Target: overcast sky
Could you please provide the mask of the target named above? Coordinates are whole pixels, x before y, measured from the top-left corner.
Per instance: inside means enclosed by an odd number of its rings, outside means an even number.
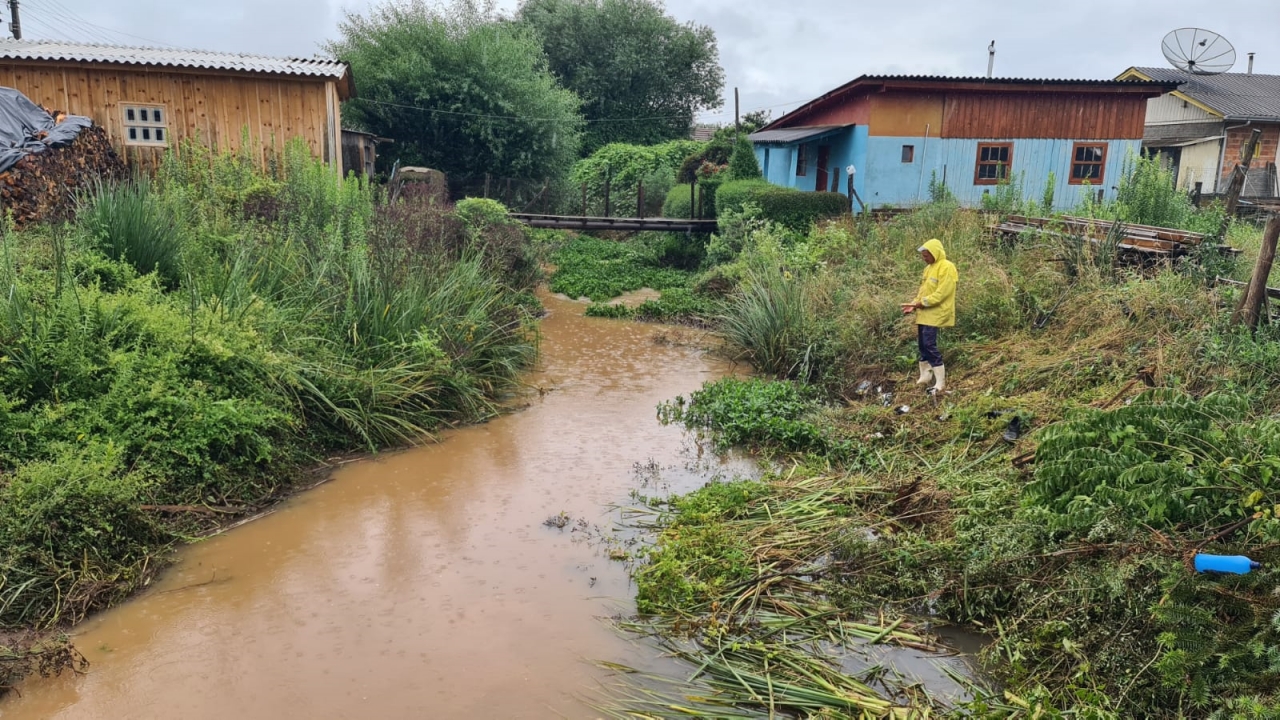
[[[996,40],[996,76],[1071,78],[1110,78],[1132,65],[1164,65],[1159,43],[1167,30],[1189,26],[1206,27],[1224,35],[1237,49],[1236,71],[1245,71],[1246,52],[1257,51],[1255,72],[1280,74],[1280,15],[1269,0],[1141,0],[1057,0],[1051,4],[1024,0],[891,0],[875,4],[853,0],[669,0],[666,9],[680,20],[709,25],[715,30],[727,79],[725,109],[703,115],[709,121],[732,120],[733,87],[740,87],[743,112],[770,107],[774,117],[863,73],[985,75],[988,42]],[[365,0],[21,0],[24,37],[180,47],[265,54],[311,56],[333,36],[344,9],[359,12],[371,5]],[[498,0],[500,7],[513,11],[518,0]]]

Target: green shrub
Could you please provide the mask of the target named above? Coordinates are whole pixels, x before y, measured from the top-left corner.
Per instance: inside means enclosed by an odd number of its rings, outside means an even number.
[[[580,189],[584,184],[587,188],[589,213],[603,213],[606,177],[609,183],[611,208],[614,214],[631,216],[637,208],[638,188],[641,181],[650,178],[658,187],[654,190],[646,189],[646,196],[653,196],[656,202],[666,192],[664,172],[661,179],[654,178],[655,171],[665,170],[674,174],[684,159],[701,148],[703,143],[687,140],[678,140],[652,146],[644,146],[615,143],[604,146],[574,166],[569,179],[572,186]]]
[[[1195,209],[1187,194],[1178,189],[1172,171],[1165,168],[1159,159],[1140,156],[1132,156],[1126,159],[1126,166],[1118,185],[1115,204],[1117,217],[1126,222],[1164,227],[1181,228],[1194,213]]]
[[[692,205],[690,184],[678,184],[669,190],[663,204],[662,217],[669,218],[688,219],[692,217],[691,212]]]
[[[728,165],[733,151],[733,144],[727,136],[718,136],[709,142],[704,144],[699,150],[686,157],[681,164],[677,173],[676,182],[683,184],[693,184],[699,177],[699,171],[705,166],[719,167]]]
[[[716,204],[716,199],[719,189],[725,182],[727,173],[718,172],[704,176],[700,179],[698,184],[699,192],[697,201],[698,205],[697,210],[698,217],[705,219],[716,219],[718,211]]]
[[[0,487],[0,569],[6,581],[0,589],[0,624],[6,627],[29,625],[47,626],[59,621],[76,622],[111,596],[117,598],[127,592],[139,577],[138,563],[165,544],[165,534],[148,518],[138,505],[146,489],[135,474],[124,473],[121,452],[113,447],[94,443],[75,450],[62,449],[55,459],[25,464]]]
[[[742,180],[725,183],[717,193],[717,213],[722,214],[728,211],[741,212],[744,205],[750,203],[759,207],[763,218],[795,232],[808,233],[815,222],[847,213],[849,209],[848,199],[838,193],[822,192],[808,192],[774,185],[762,180]]]
[[[486,263],[515,288],[532,288],[542,279],[525,226],[511,218],[507,208],[496,200],[477,198],[467,198],[458,202],[455,211],[469,236],[470,245],[483,251]]]
[[[762,179],[750,179],[746,180],[736,180],[724,183],[717,193],[717,213],[722,216],[727,212],[741,212],[746,204],[751,203],[758,205],[755,201],[757,197],[773,188],[778,187]]]
[[[706,255],[706,236],[696,236],[692,234],[672,233],[662,233],[654,241],[654,258],[658,265],[681,270],[694,271],[701,265]]]
[[[675,184],[675,172],[669,167],[660,167],[650,172],[643,178],[644,200],[644,216],[649,217],[657,215],[662,215],[666,200]]]
[[[762,179],[763,177],[752,143],[744,135],[739,137],[735,144],[733,153],[730,159],[728,173],[730,179],[736,181]]]

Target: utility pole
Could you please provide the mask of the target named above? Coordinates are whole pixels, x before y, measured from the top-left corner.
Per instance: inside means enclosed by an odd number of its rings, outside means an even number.
[[[13,39],[18,40],[22,40],[21,26],[19,12],[19,0],[9,0],[9,5],[11,16],[11,28]]]
[[[740,116],[739,89],[735,86],[735,138],[741,133]],[[12,0],[14,1],[16,6],[16,0]]]

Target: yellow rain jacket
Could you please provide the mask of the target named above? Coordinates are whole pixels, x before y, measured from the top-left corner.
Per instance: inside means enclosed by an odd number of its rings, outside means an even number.
[[[937,327],[950,327],[955,325],[955,292],[958,279],[958,273],[955,265],[946,259],[946,253],[941,242],[935,238],[924,242],[923,249],[931,253],[935,261],[925,268],[921,287],[914,300],[924,305],[916,311],[916,324]]]

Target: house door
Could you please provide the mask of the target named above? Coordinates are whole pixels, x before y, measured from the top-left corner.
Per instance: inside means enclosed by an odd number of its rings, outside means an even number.
[[[816,181],[814,190],[819,191],[827,191],[829,182],[828,167],[830,150],[830,146],[823,145],[818,148]]]

